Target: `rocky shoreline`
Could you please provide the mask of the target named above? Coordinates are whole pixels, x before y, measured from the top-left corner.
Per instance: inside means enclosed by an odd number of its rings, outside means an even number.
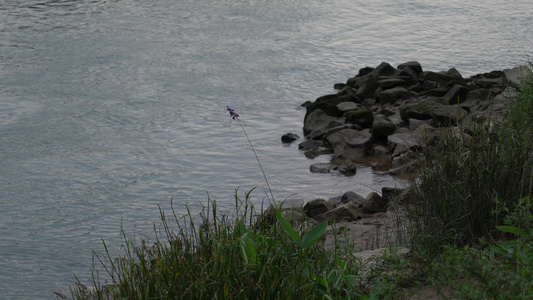
[[[387,172],[394,176],[405,178],[417,177],[418,172],[413,159],[418,151],[436,141],[444,134],[455,136],[462,143],[467,144],[471,128],[479,126],[491,134],[495,123],[504,117],[508,106],[518,94],[520,82],[530,70],[525,66],[479,74],[465,78],[454,68],[441,72],[425,71],[418,61],[410,61],[394,67],[385,62],[374,68],[368,67],[360,69],[357,75],[348,79],[346,83],[338,83],[333,86],[339,92],[320,97],[313,102],[307,102],[301,105],[306,109],[303,130],[305,141],[299,143],[299,149],[310,159],[323,155],[331,155],[330,163],[316,163],[309,165],[312,173],[324,173],[337,172],[346,176],[356,175],[358,165],[371,165],[375,172]],[[391,226],[388,204],[392,198],[405,195],[406,191],[398,188],[383,187],[381,195],[372,192],[366,198],[350,191],[331,199],[315,199],[305,203],[301,202],[288,204],[284,207],[293,209],[292,218],[294,222],[305,217],[317,222],[325,220],[343,224],[344,228],[353,231],[350,235],[361,250],[376,248],[376,233]],[[282,142],[290,143],[299,140],[298,134],[288,133],[282,137]],[[360,237],[365,235],[372,240],[372,247]]]

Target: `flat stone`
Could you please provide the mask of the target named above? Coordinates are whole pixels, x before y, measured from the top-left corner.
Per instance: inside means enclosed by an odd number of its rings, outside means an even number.
[[[531,71],[529,67],[524,65],[525,66],[521,66],[510,69],[507,69],[503,70],[504,76],[504,85],[507,86],[520,86],[526,77],[531,74],[532,71]]]
[[[296,134],[292,133],[286,133],[281,137],[281,141],[284,143],[291,143],[296,140],[300,138],[300,136]]]
[[[332,164],[326,163],[315,163],[310,166],[310,172],[313,173],[330,173],[331,171],[334,167]]]
[[[443,97],[446,103],[451,104],[449,105],[454,105],[458,103],[462,103],[466,98],[467,94],[469,93],[469,89],[461,85],[454,85]]]
[[[355,175],[357,170],[356,166],[351,160],[347,159],[338,167],[338,172],[343,175],[348,176],[353,176]]]
[[[389,103],[392,104],[400,100],[403,100],[408,99],[412,97],[411,93],[405,88],[401,86],[400,86],[398,87],[397,87],[381,91],[377,95],[381,104],[385,104]]]
[[[313,218],[318,222],[322,222],[327,219],[330,222],[351,222],[359,219],[363,217],[363,212],[361,208],[354,203],[349,203],[335,208],[317,216]]]
[[[390,79],[379,80],[378,82],[380,87],[384,90],[393,88],[405,84],[405,81],[401,79],[393,78],[388,78]]]
[[[456,124],[458,120],[463,119],[468,112],[458,106],[445,105],[432,101],[413,101],[400,108],[400,113],[403,120],[407,122],[409,118],[423,120],[433,119],[440,125],[448,126]]]
[[[337,107],[340,110],[338,111],[344,112],[357,109],[360,108],[360,105],[354,102],[342,102],[338,104]]]

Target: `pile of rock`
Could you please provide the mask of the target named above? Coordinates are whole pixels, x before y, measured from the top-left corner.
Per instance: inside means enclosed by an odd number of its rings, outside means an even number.
[[[445,72],[424,71],[419,62],[413,61],[400,64],[395,68],[384,62],[375,68],[362,68],[356,76],[348,79],[345,84],[335,84],[337,93],[320,97],[313,102],[304,103],[306,110],[303,131],[306,140],[298,145],[310,159],[323,154],[332,155],[331,163],[312,164],[310,172],[325,173],[336,171],[347,176],[356,174],[356,164],[369,161],[396,176],[409,176],[417,172],[412,163],[413,153],[438,139],[443,130],[462,131],[461,136],[468,136],[468,129],[475,124],[480,125],[490,130],[491,124],[503,117],[509,104],[518,94],[518,85],[529,69],[522,67],[480,74],[465,79],[454,67]],[[294,134],[287,134],[282,139],[285,143],[298,139]]]
[[[383,187],[381,197],[377,192],[370,193],[366,198],[351,191],[345,193],[340,196],[329,199],[314,199],[304,204],[304,199],[288,200],[278,205],[286,219],[296,228],[306,231],[327,219],[330,225],[324,237],[326,247],[333,247],[336,241],[342,241],[352,243],[359,250],[373,249],[377,246],[385,246],[394,240],[391,236],[395,233],[392,228],[394,219],[390,216],[396,212],[391,211],[389,204],[393,199],[401,202],[401,200],[410,191],[405,189]],[[271,223],[274,219],[272,206],[263,215],[264,221]]]

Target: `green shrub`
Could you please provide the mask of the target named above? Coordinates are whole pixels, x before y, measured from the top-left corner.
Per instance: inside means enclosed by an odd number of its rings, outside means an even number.
[[[116,259],[111,257],[104,242],[105,254],[94,254],[112,282],[104,285],[94,276],[93,283],[95,291],[92,295],[80,288],[81,284],[72,288],[72,295],[78,299],[104,299],[108,296],[113,299],[290,299],[348,299],[355,294],[356,264],[349,251],[343,253],[340,247],[327,251],[320,242],[327,225],[327,221],[305,233],[292,227],[279,211],[275,209],[273,223],[265,223],[263,213],[257,214],[250,202],[248,193],[242,202],[236,194],[236,208],[231,216],[219,212],[215,201],[209,201],[203,212],[201,222],[195,222],[190,213],[182,218],[173,217],[179,229],[175,234],[162,211],[163,231],[157,234],[165,237],[150,244],[148,240],[125,239],[124,255]],[[260,227],[257,220],[263,220]]]
[[[533,299],[533,200],[530,196],[519,200],[511,211],[504,211],[509,213],[505,218],[504,225],[496,227],[499,231],[505,234],[510,234],[509,239],[501,240],[494,244],[485,245],[481,250],[470,247],[458,248],[449,245],[436,261],[432,262],[432,280],[435,285],[452,287],[456,297],[463,299]]]
[[[452,130],[442,130],[442,136],[437,143],[422,150],[418,161],[421,169],[421,176],[412,182],[412,191],[407,210],[410,230],[409,234],[412,250],[422,257],[431,258],[440,253],[445,245],[454,245],[459,247],[476,244],[479,238],[484,237],[490,241],[498,240],[505,235],[495,227],[505,218],[504,209],[513,207],[518,199],[532,194],[533,172],[533,141],[531,131],[533,124],[533,77],[529,78],[522,86],[522,93],[512,106],[506,121],[500,124],[496,133],[487,131],[481,125],[463,130],[459,136]],[[495,209],[503,213],[494,214]]]

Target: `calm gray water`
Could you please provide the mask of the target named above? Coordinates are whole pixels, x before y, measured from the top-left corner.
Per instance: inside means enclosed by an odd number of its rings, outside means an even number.
[[[465,75],[513,67],[526,62],[533,45],[533,4],[529,1],[380,0],[372,1],[327,0],[323,1],[277,0],[266,1],[162,0],[2,0],[0,4],[0,299],[54,299],[53,291],[66,292],[76,273],[83,281],[90,277],[92,250],[102,251],[101,238],[105,239],[113,253],[119,253],[121,221],[127,233],[152,234],[152,223],[159,220],[158,205],[168,210],[172,198],[178,213],[184,212],[186,202],[196,211],[207,198],[207,192],[223,207],[232,207],[234,189],[240,188],[240,194],[257,186],[253,201],[262,202],[266,186],[256,161],[238,124],[230,119],[225,110],[227,104],[238,111],[257,150],[277,199],[331,197],[352,190],[365,195],[383,185],[397,184],[392,178],[373,173],[362,166],[355,177],[347,178],[332,174],[312,174],[307,170],[312,162],[301,154],[296,145],[282,146],[280,136],[287,132],[301,133],[304,111],[298,107],[302,103],[332,91],[333,83],[343,82],[365,66],[375,66],[384,60],[394,65],[411,60],[419,60],[425,69],[437,71],[455,67]],[[328,161],[326,156],[315,161]]]

